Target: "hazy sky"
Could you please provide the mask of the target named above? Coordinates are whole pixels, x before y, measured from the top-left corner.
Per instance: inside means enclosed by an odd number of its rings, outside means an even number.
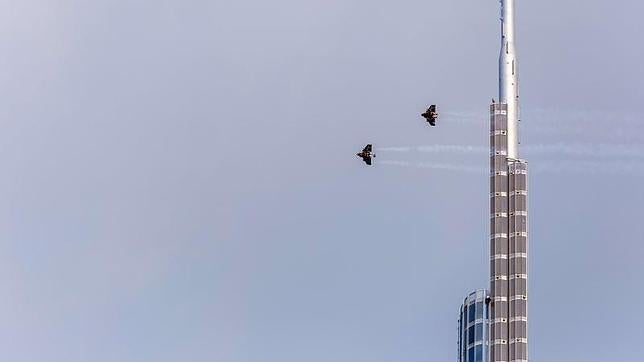
[[[427,362],[456,360],[457,312],[463,297],[472,290],[488,286],[488,236],[487,117],[490,100],[497,95],[498,1],[261,0],[0,0],[0,347],[4,360],[15,362],[158,361],[277,362]],[[643,282],[644,218],[644,30],[642,1],[566,0],[518,1],[518,31],[523,121],[521,125],[523,154],[530,162],[531,242],[530,317],[531,358],[535,361],[641,361],[644,354]],[[375,166],[367,168],[353,155],[368,141],[380,149]],[[439,127],[428,129],[419,114],[428,103],[438,103],[442,116]]]

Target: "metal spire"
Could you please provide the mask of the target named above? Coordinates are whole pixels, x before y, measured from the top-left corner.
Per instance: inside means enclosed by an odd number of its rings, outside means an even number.
[[[519,159],[518,148],[519,92],[518,70],[515,45],[515,0],[501,0],[501,27],[502,39],[500,56],[499,61],[499,98],[500,103],[507,104],[508,158]]]

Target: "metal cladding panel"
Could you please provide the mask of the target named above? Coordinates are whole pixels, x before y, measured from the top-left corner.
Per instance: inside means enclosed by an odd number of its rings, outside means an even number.
[[[491,156],[490,163],[490,167],[491,171],[495,172],[496,171],[503,171],[503,172],[507,171],[507,160],[506,162],[507,157],[504,155],[498,155],[494,154]]]
[[[508,222],[507,217],[493,217],[490,222],[491,224],[491,229],[496,231],[496,233],[500,233],[507,234],[508,232]],[[502,203],[499,202],[497,205]]]
[[[504,280],[493,280],[491,283],[492,287],[491,289],[492,293],[506,295],[508,294],[508,281]]]
[[[510,324],[510,331],[515,334],[515,342],[518,337],[518,339],[522,339],[527,338],[527,335],[521,333],[524,333],[527,329],[527,323],[524,321],[511,321]]]
[[[491,192],[492,194],[501,193],[507,193],[504,195],[507,195],[508,183],[508,179],[506,175],[498,174],[497,174],[493,172],[491,182]],[[504,202],[507,203],[507,200]]]
[[[513,258],[512,262],[509,264],[512,266],[510,270],[510,273],[515,274],[527,275],[528,270],[527,267],[527,258],[523,257],[515,257],[517,258]]]
[[[508,110],[507,104],[499,103],[493,103],[490,108],[491,122],[491,132],[498,130],[507,132],[507,108]]]
[[[500,134],[495,134],[491,135],[491,144],[495,145],[494,152],[499,154],[500,155],[507,157],[507,135],[498,133]]]
[[[527,317],[527,300],[518,299],[510,302],[509,305],[510,306],[509,310],[512,316],[509,318],[526,317]],[[513,338],[512,334],[509,338]],[[524,332],[527,333],[527,330]]]
[[[527,341],[519,340],[514,340],[510,346],[510,362],[528,362],[527,349]]]
[[[512,241],[513,245],[513,252],[516,253],[522,253],[527,254],[528,252],[527,237],[523,236],[515,236]]]
[[[505,202],[505,198],[499,198],[499,200],[492,200],[490,212],[493,215],[497,213],[503,213],[507,214],[508,212],[508,204],[509,203]]]
[[[493,307],[491,310],[491,320],[498,319],[507,319],[507,316],[509,308],[509,303],[505,301],[497,300],[492,303]],[[507,281],[496,281],[499,285],[499,290],[507,291]],[[495,328],[503,327],[507,329],[507,324],[503,324],[501,323],[495,322]]]
[[[527,209],[527,199],[526,195],[516,195],[512,196],[513,200],[512,201],[514,207],[513,207],[515,211],[526,211]]]
[[[516,189],[519,190],[527,190],[527,179],[526,175],[522,174],[516,174],[514,178],[515,186]]]
[[[508,263],[506,259],[497,259],[490,262],[491,270],[495,270],[493,271],[496,273],[491,276],[497,281],[497,277],[502,277],[500,276],[506,277],[508,274]]]
[[[508,361],[508,350],[507,345],[495,345],[493,349],[492,350],[492,355],[495,356],[496,360],[499,361]]]
[[[528,361],[527,352],[527,343],[523,341],[516,341],[510,345],[510,361]]]
[[[492,239],[491,244],[491,257],[493,257],[497,255],[507,255],[508,253],[508,239],[506,238],[500,237],[496,237]]]
[[[527,216],[522,215],[518,216],[516,214],[511,216],[514,220],[514,224],[516,229],[516,231],[527,232]]]
[[[497,322],[493,324],[494,338],[496,340],[503,340],[507,341],[508,337],[508,332],[507,323],[499,323]]]
[[[523,296],[527,295],[527,279],[515,279],[511,281],[509,294],[512,295],[519,295]]]

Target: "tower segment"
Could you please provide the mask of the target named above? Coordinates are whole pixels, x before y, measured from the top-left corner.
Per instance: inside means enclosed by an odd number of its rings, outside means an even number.
[[[528,295],[527,288],[528,280],[527,163],[519,158],[518,126],[519,114],[518,71],[515,44],[515,0],[501,0],[501,50],[499,60],[499,103],[494,102],[490,108],[490,210],[491,214],[490,233],[490,303],[489,361],[494,362],[528,362]]]

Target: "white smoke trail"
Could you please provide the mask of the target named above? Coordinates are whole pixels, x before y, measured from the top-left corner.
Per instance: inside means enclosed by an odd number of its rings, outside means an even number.
[[[388,152],[407,152],[414,151],[430,153],[485,153],[489,152],[489,148],[481,146],[457,145],[441,145],[437,144],[435,145],[428,145],[413,147],[409,146],[389,147],[378,148],[377,151]]]
[[[623,126],[633,126],[641,129],[644,118],[644,113],[622,112],[613,110],[603,111],[575,110],[539,109],[522,109],[522,115],[521,120],[527,124],[535,124],[539,127],[544,124],[552,124],[558,126],[562,126],[573,125],[578,128],[583,125],[595,125],[604,129],[608,130],[616,124]],[[482,122],[486,124],[489,122],[489,113],[484,107],[479,111],[439,111],[440,117],[450,121],[457,120],[468,122]]]
[[[485,168],[481,167],[461,165],[440,163],[416,162],[415,163],[403,161],[394,161],[386,160],[384,161],[380,161],[381,164],[397,166],[404,167],[412,167],[424,169],[435,169],[468,173],[485,174],[488,172]]]
[[[611,162],[589,161],[556,161],[554,162],[542,163],[534,164],[529,167],[530,173],[540,174],[549,173],[558,173],[596,175],[625,175],[644,176],[644,162],[633,162],[623,161]]]
[[[471,124],[474,123],[482,125],[487,125],[488,120],[490,116],[482,112],[440,112],[439,119],[442,121],[449,123],[457,122],[460,123],[467,123]]]
[[[642,145],[626,144],[574,144],[560,143],[558,144],[545,144],[527,145],[522,148],[526,153],[539,154],[561,154],[577,156],[606,157],[642,158],[644,158],[644,148]]]
[[[385,152],[389,151],[394,152],[408,152],[412,150],[412,147],[378,147],[376,150],[376,152]]]
[[[598,175],[625,175],[644,176],[644,162],[629,162],[625,161],[609,162],[587,161],[557,161],[552,162],[533,164],[529,167],[529,174],[575,174]],[[404,167],[412,167],[422,169],[433,169],[478,174],[489,174],[488,168],[466,165],[456,164],[416,162],[385,160],[379,162],[380,164]]]
[[[378,148],[377,151],[388,152],[407,152],[414,151],[430,153],[485,153],[489,152],[489,148],[481,146],[459,145],[441,145],[437,144],[435,145],[428,145],[413,147],[409,146],[389,147]]]
[[[522,116],[521,128],[533,133],[552,135],[600,136],[604,140],[622,141],[627,140],[640,141],[644,140],[644,113],[639,113],[615,110],[598,111],[580,110],[542,109],[523,109]],[[469,127],[476,125],[489,125],[489,115],[485,107],[475,111],[440,111],[439,122],[465,124]]]
[[[434,153],[445,153],[443,152],[452,153],[463,153],[467,154],[472,153],[489,153],[489,147],[478,146],[464,145],[430,145],[426,146],[420,146],[416,149],[421,152]]]
[[[626,144],[578,144],[559,143],[555,144],[544,144],[528,145],[522,146],[522,150],[527,154],[553,154],[577,156],[598,157],[598,158],[611,157],[634,158],[644,158],[644,145]],[[489,148],[484,146],[460,145],[443,145],[437,144],[414,147],[407,146],[378,148],[379,151],[404,152],[408,152],[415,150],[419,152],[432,153],[450,153],[473,154],[485,154],[489,153]]]
[[[578,127],[581,124],[592,125],[596,125],[608,130],[615,124],[623,126],[634,126],[641,127],[644,114],[614,110],[599,111],[585,110],[571,110],[543,109],[529,109],[522,112],[524,120],[540,124],[545,123],[553,123],[559,125],[563,125],[576,123]]]

